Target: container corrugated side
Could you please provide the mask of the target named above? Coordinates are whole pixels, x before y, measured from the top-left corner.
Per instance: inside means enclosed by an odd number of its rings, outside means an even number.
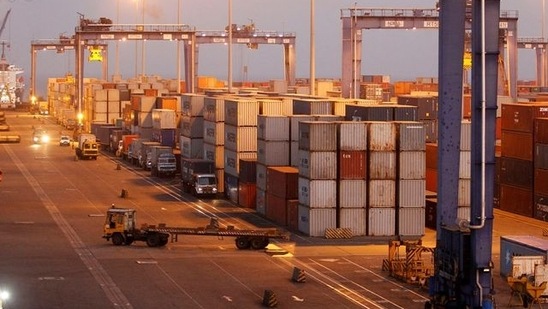
[[[471,151],[465,151],[461,150],[459,156],[459,178],[464,179],[470,179],[471,177]]]
[[[518,159],[533,161],[534,146],[533,141],[533,136],[531,133],[517,132],[519,131],[502,130],[501,140],[505,142],[501,142],[501,155],[505,157],[510,157]]]
[[[535,143],[548,144],[548,118],[536,118],[535,121],[535,126],[534,133]]]
[[[225,122],[225,104],[223,98],[215,97],[204,97],[204,110],[203,112],[205,120],[215,122]]]
[[[267,189],[267,169],[268,167],[258,162],[256,166],[256,183],[258,188],[266,191]]]
[[[533,190],[529,188],[524,188],[501,183],[500,186],[500,209],[506,211],[517,214],[529,217],[532,217],[534,212],[533,198]]]
[[[205,96],[202,94],[193,94],[187,93],[181,95],[181,102],[182,106],[181,111],[183,115],[192,116],[204,116],[204,104]]]
[[[211,144],[218,145],[224,145],[224,122],[213,122],[204,120],[203,124],[203,128],[204,132],[203,133],[204,142]]]
[[[272,194],[270,194],[267,190],[266,195],[266,218],[278,224],[283,226],[287,225],[287,208],[286,201],[284,198],[276,196]]]
[[[535,147],[534,160],[535,168],[540,169],[548,169],[548,144],[535,143]]]
[[[270,166],[271,167],[267,167],[266,186],[267,191],[271,194],[288,199],[298,199],[298,169],[293,167],[285,166],[274,167]]]
[[[237,152],[225,148],[225,156],[224,165],[225,173],[233,176],[238,177],[239,173],[239,159],[256,159],[257,155],[256,152]]]
[[[425,207],[425,202],[426,182],[423,178],[418,180],[415,179],[411,180],[398,180],[398,207],[402,208],[417,207]]]
[[[203,117],[198,117],[185,116],[181,117],[181,134],[187,137],[196,138],[203,138],[204,129],[203,122]]]
[[[368,207],[396,208],[396,180],[370,180],[369,182],[368,195],[369,198]]]
[[[366,180],[339,180],[338,184],[339,188],[339,202],[338,204],[339,208],[365,208],[367,205],[367,184]]]
[[[108,105],[107,101],[103,101],[95,100],[93,103],[93,112],[96,113],[107,113],[108,111]]]
[[[333,151],[331,152],[320,152],[316,151],[312,152],[305,150],[299,150],[299,175],[306,177],[310,179],[336,179],[337,175],[337,153]]]
[[[138,120],[137,125],[142,128],[152,128],[152,112],[150,111],[148,112],[138,112],[138,116],[137,118]]]
[[[258,101],[261,114],[264,115],[284,115],[285,111],[284,102],[280,99],[259,99]]]
[[[304,121],[299,123],[299,148],[304,150],[319,151],[337,151],[337,123],[333,122],[317,121],[308,122]]]
[[[266,214],[266,191],[257,187],[256,194],[256,207],[255,209],[258,214],[265,216]]]
[[[291,141],[299,141],[299,123],[303,121],[313,121],[317,119],[317,117],[310,115],[293,115],[289,117],[290,121],[290,137]]]
[[[469,206],[458,206],[457,209],[457,218],[460,219],[465,220],[469,222],[471,219],[471,207]]]
[[[297,141],[291,141],[290,144],[290,165],[294,167],[299,167],[300,163],[300,157],[299,142]]]
[[[388,151],[370,151],[369,154],[369,163],[368,167],[370,179],[388,179],[395,180],[397,173],[396,157],[396,152]]]
[[[395,123],[391,122],[370,122],[368,128],[368,149],[372,151],[396,151],[396,128]]]
[[[395,232],[396,222],[396,208],[380,208],[372,207],[367,209],[368,215],[368,221],[367,236],[394,236],[396,231]]]
[[[321,114],[332,115],[333,113],[333,102],[328,100],[316,99],[293,99],[293,114],[318,115],[323,115]]]
[[[173,129],[177,128],[177,117],[175,111],[166,109],[153,109],[152,111],[153,129]]]
[[[299,195],[298,199],[300,204],[305,205],[311,208],[336,208],[336,180],[311,180],[303,177],[299,177],[298,181]]]
[[[324,237],[326,228],[336,228],[336,208],[320,208],[312,209],[307,207],[303,205],[299,205],[298,209],[299,217],[298,226],[298,230],[306,235],[313,237]]]
[[[290,121],[288,117],[284,116],[272,116],[258,115],[257,136],[258,139],[262,139],[268,141],[290,141]]]
[[[410,121],[402,121],[396,123],[397,130],[398,150],[401,151],[426,151],[426,136],[424,124],[420,122]]]
[[[199,138],[192,138],[181,135],[179,139],[179,145],[181,152],[181,157],[186,158],[203,158],[204,151],[203,148],[203,139]]]
[[[425,207],[410,207],[408,208],[402,208],[398,209],[398,225],[397,234],[401,236],[415,236],[420,237],[425,234]]]
[[[224,144],[226,149],[228,149],[239,152],[257,152],[257,127],[250,127],[236,126],[225,124],[225,137]]]
[[[548,196],[548,169],[535,169],[534,172],[534,190],[535,194],[539,194],[541,195]]]
[[[505,277],[511,274],[512,270],[512,257],[517,256],[540,256],[544,257],[544,262],[548,261],[548,239],[546,239],[528,235],[505,235],[500,237],[500,272],[501,276]]]
[[[457,205],[460,206],[467,206],[467,207],[471,206],[471,179],[459,179],[458,182],[458,200]]]
[[[367,179],[367,151],[346,151],[340,150],[338,159],[339,179]]]
[[[548,117],[548,103],[530,103],[526,104],[514,103],[507,103],[502,105],[502,121],[501,125],[503,130],[508,130],[533,133],[534,129],[534,119]]]
[[[367,213],[365,208],[341,208],[339,211],[340,224],[339,225],[340,228],[349,228],[352,232],[352,236],[362,236],[366,235],[366,226],[367,221],[366,217]]]
[[[426,151],[404,151],[398,153],[399,159],[399,164],[398,179],[426,179]]]
[[[224,168],[224,146],[220,145],[218,146],[203,142],[203,158],[206,159],[210,160],[215,162],[215,167],[218,168]]]
[[[471,151],[472,130],[471,121],[467,120],[463,120],[461,123],[460,136],[461,141],[460,142],[460,150],[463,151]]]
[[[225,99],[225,123],[229,125],[236,126],[257,126],[257,115],[260,115],[259,108],[259,104],[256,99],[245,100],[241,100]]]
[[[544,266],[546,262],[545,259],[547,258],[544,256],[538,255],[536,256],[514,256],[511,258],[512,262],[512,270],[510,275],[514,278],[518,278],[523,275],[525,275],[528,277],[535,276],[535,280],[536,282],[535,270],[538,265]]]
[[[285,165],[289,165],[290,161],[290,155],[289,151],[290,143],[289,141],[266,141],[258,139],[257,142],[257,158],[258,162],[267,165],[281,166]]]
[[[340,150],[353,151],[367,150],[367,122],[356,122],[349,121],[345,122],[338,122],[338,136],[339,134],[338,144]]]

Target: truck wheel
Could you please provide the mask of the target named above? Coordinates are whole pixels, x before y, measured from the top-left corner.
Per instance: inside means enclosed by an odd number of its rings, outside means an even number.
[[[151,234],[147,236],[146,242],[149,247],[156,247],[160,245],[161,239],[159,234]]]
[[[125,245],[130,245],[134,242],[134,238],[132,237],[126,237],[125,241]]]
[[[251,244],[251,248],[256,250],[263,249],[268,245],[269,241],[269,239],[265,237],[254,237],[256,238],[252,238],[250,244]]]
[[[169,237],[169,235],[162,235],[161,239],[160,240],[159,246],[164,246],[168,243]]]
[[[250,241],[247,237],[241,236],[239,237],[237,237],[235,241],[236,247],[241,250],[245,249],[249,249],[251,245]]]
[[[116,233],[112,235],[112,242],[115,246],[119,246],[123,244],[124,244],[124,238],[120,233]]]

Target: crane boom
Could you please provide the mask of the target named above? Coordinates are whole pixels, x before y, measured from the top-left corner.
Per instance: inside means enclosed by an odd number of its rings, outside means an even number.
[[[6,24],[11,11],[11,9],[9,9],[6,14],[3,20],[2,24],[0,28],[0,37],[1,35],[2,34],[4,29],[5,29]]]

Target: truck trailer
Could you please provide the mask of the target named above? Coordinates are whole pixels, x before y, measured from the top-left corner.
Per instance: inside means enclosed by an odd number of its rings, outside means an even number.
[[[204,159],[181,158],[181,179],[182,191],[186,193],[190,193],[196,196],[216,196],[218,193],[218,188],[217,179],[215,173],[215,163],[212,161]]]
[[[150,168],[152,176],[174,176],[177,169],[175,156],[171,147],[167,146],[152,146],[148,155],[150,159]],[[147,162],[149,161],[147,158]]]

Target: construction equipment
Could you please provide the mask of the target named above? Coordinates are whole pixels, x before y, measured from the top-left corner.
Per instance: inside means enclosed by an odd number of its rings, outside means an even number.
[[[204,227],[169,227],[162,223],[155,225],[142,224],[141,228],[136,228],[136,210],[127,208],[119,208],[112,206],[107,212],[103,236],[108,241],[112,239],[112,243],[117,246],[125,244],[129,245],[136,241],[144,241],[150,247],[157,247],[166,246],[171,236],[171,242],[176,242],[179,235],[210,236],[214,236],[221,239],[225,237],[235,237],[235,244],[238,249],[264,249],[269,243],[271,238],[289,240],[289,233],[276,229],[240,230],[231,225],[224,228],[219,227],[218,219],[214,218],[210,218],[210,224]]]

